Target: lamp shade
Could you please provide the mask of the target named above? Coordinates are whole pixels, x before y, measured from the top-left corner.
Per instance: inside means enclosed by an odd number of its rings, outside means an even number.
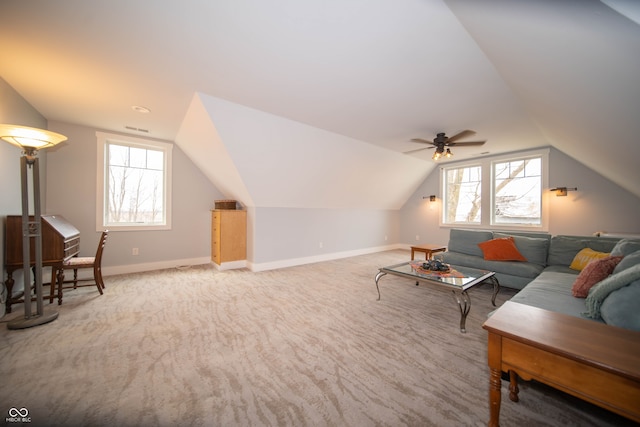
[[[53,132],[36,128],[6,124],[0,124],[0,139],[1,139],[14,145],[24,148],[41,149],[51,147],[68,139],[63,135]]]

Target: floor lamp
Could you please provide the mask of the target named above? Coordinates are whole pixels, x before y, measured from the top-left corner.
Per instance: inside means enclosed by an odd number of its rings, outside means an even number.
[[[22,148],[23,152],[20,160],[21,170],[23,260],[24,294],[24,317],[16,319],[7,323],[8,329],[23,329],[48,323],[56,319],[58,315],[57,311],[43,310],[42,256],[42,246],[41,223],[39,166],[37,155],[38,150],[50,147],[66,140],[65,136],[52,132],[35,128],[14,125],[0,124],[0,139]],[[34,265],[35,271],[36,312],[32,313],[30,283],[31,254],[30,245],[32,236],[35,242],[35,261]],[[34,213],[33,220],[30,220],[29,207],[28,168],[32,171]]]

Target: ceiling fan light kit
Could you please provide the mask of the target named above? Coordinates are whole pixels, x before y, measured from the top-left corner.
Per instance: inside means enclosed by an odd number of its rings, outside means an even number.
[[[451,158],[453,155],[449,147],[456,146],[475,146],[482,145],[487,141],[478,141],[456,142],[458,140],[468,136],[474,135],[476,131],[466,130],[448,138],[444,132],[437,134],[435,138],[431,141],[425,139],[417,138],[411,139],[411,141],[425,144],[429,144],[435,147],[435,151],[432,157],[433,160],[437,161],[442,157]],[[406,152],[404,153],[407,154],[428,149],[431,147],[426,147]]]
[[[442,157],[450,158],[453,157],[453,154],[448,147],[445,152],[443,148],[437,147],[432,157],[432,159],[437,161],[438,160]]]

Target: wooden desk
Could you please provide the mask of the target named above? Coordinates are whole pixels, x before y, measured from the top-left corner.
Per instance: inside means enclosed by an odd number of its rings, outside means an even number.
[[[428,245],[423,245],[411,246],[411,260],[414,260],[415,252],[421,252],[425,253],[425,259],[427,260],[431,259],[433,254],[438,252],[442,252],[446,251],[446,247],[438,245],[426,244]]]
[[[534,379],[640,423],[640,332],[615,327],[589,320],[511,302],[506,302],[482,325],[488,332],[488,362],[490,370],[490,417],[489,426],[498,426],[501,400],[501,372],[509,372],[511,380],[510,389],[510,400],[518,402],[517,375],[526,380]]]
[[[80,232],[61,215],[41,215],[42,254],[42,267],[52,266],[52,283],[58,280],[53,276],[57,270],[62,277],[62,263],[78,254],[80,242]],[[14,282],[13,275],[14,271],[23,269],[23,243],[22,216],[10,215],[6,219],[5,242],[5,250],[7,279],[5,283],[7,289],[6,312],[11,313],[13,303],[23,302],[24,292],[16,296],[12,295]],[[30,265],[35,266],[35,237],[30,237]],[[29,293],[29,284],[24,286],[27,296]],[[51,303],[54,296],[52,292],[49,297]],[[58,292],[59,303],[62,295]],[[32,216],[29,221],[34,221]]]

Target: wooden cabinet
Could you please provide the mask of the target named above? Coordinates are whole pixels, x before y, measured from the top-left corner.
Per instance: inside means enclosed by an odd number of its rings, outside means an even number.
[[[42,257],[43,265],[51,265],[55,263],[61,263],[78,254],[80,241],[80,231],[59,215],[42,215],[41,219]],[[7,266],[19,268],[23,268],[23,243],[22,216],[14,215],[9,215],[6,219],[5,243],[6,261]],[[30,263],[35,264],[35,237],[30,237]],[[34,221],[33,215],[29,217],[29,221]]]
[[[245,263],[234,263],[246,260],[246,211],[242,210],[217,210],[212,210],[211,243],[211,258],[214,263],[221,267],[224,263],[233,263],[227,265],[231,268],[238,267],[243,267]]]
[[[60,215],[42,215],[40,231],[42,244],[42,266],[61,266],[63,262],[78,254],[80,242],[80,231]],[[14,283],[13,272],[23,268],[23,239],[22,216],[10,215],[6,217],[5,244],[5,267],[7,274],[5,285],[7,289],[6,312],[11,314],[11,305],[23,301],[21,292],[17,296],[13,296],[13,287]],[[35,266],[35,237],[30,237],[30,264]],[[34,221],[33,215],[28,221]]]

